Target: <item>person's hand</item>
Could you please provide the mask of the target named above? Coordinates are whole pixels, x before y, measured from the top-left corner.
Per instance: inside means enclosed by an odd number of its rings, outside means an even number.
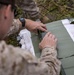
[[[48,32],[43,39],[39,45],[39,48],[42,49],[50,47],[51,48],[52,47],[56,49],[57,41],[57,40],[54,35]]]
[[[45,32],[46,31],[47,31],[46,27],[43,23],[37,22],[27,19],[25,19],[26,21],[25,27],[30,31],[35,32],[37,32],[37,29]]]

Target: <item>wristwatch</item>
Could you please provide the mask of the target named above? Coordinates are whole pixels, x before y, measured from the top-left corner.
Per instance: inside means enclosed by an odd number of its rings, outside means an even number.
[[[19,18],[20,22],[22,23],[22,27],[25,27],[25,18]]]

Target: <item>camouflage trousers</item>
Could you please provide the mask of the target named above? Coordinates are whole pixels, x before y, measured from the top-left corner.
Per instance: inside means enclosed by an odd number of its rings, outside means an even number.
[[[34,19],[34,20],[39,18],[39,8],[38,8],[36,3],[35,0],[22,0],[20,3],[19,8],[20,6],[23,11],[23,17],[27,18]]]

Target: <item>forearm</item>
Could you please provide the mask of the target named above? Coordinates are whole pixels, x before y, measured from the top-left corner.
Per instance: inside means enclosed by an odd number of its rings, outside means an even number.
[[[10,28],[6,36],[11,36],[9,35],[14,34],[19,31],[22,27],[22,25],[20,21],[18,20],[20,19],[14,19]]]
[[[61,62],[58,60],[57,55],[57,51],[53,48],[46,48],[42,50],[42,52],[40,60],[41,62],[45,62],[48,66],[50,71],[51,71],[50,75],[59,75],[61,66]]]
[[[19,19],[14,19],[9,31],[8,32],[6,36],[8,36],[12,34],[14,34],[20,30],[21,29],[25,28],[29,29],[33,27],[29,24],[32,24],[34,22],[32,20],[26,19],[24,18],[25,21],[24,26],[23,28],[22,25],[22,24]]]
[[[42,23],[40,22],[36,22],[29,19],[21,18],[19,19],[15,19],[14,18],[13,23],[8,33],[7,32],[7,36],[8,36],[17,32],[21,29],[25,28],[32,32],[36,32],[37,30],[38,29],[45,32],[46,30],[47,32],[47,30],[46,26]]]

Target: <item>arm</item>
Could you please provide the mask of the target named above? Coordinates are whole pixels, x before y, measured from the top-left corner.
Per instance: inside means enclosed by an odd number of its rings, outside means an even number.
[[[58,60],[57,55],[57,51],[53,48],[46,48],[42,50],[42,52],[40,60],[41,62],[45,62],[47,64],[48,68],[48,70],[49,74],[47,75],[59,75],[60,73],[61,66],[61,62]]]
[[[29,52],[25,50],[21,50],[23,49],[12,47],[14,46],[7,45],[3,42],[1,42],[0,45],[1,49],[0,47],[0,60],[1,58],[0,65],[0,70],[1,68],[0,74],[10,75],[11,74],[16,75],[14,74],[19,75],[59,75],[60,71],[60,65],[61,65],[59,60],[57,58],[57,53],[55,49],[55,47],[51,47],[51,46],[50,44],[48,48],[47,46],[49,45],[46,45],[46,47],[47,48],[42,49],[42,53],[40,59],[38,59],[35,57]],[[45,46],[44,46],[41,44],[42,42],[39,44],[44,47],[45,47]],[[4,68],[2,68],[3,65]],[[53,43],[52,44],[53,46]]]
[[[14,34],[20,30],[22,25],[20,21],[18,20],[20,19],[14,19],[11,26],[9,31],[8,32],[6,36],[8,36]]]
[[[48,75],[59,75],[60,73],[61,63],[58,59],[57,56],[57,52],[56,48],[57,44],[57,40],[53,34],[49,33],[47,33],[39,45],[40,49],[42,49],[42,51],[40,59],[41,62],[45,62],[45,63],[48,67],[48,69],[47,69],[49,73]],[[46,73],[46,75],[47,75],[47,74]]]
[[[38,29],[42,31],[46,31],[46,27],[43,23],[37,22],[27,19],[25,19],[26,23],[25,21],[25,27],[22,28],[22,24],[19,19],[14,19],[11,27],[10,28],[10,29],[7,34],[7,36],[8,36],[15,33],[24,28],[26,28],[30,31],[32,32],[36,32],[37,28]]]

